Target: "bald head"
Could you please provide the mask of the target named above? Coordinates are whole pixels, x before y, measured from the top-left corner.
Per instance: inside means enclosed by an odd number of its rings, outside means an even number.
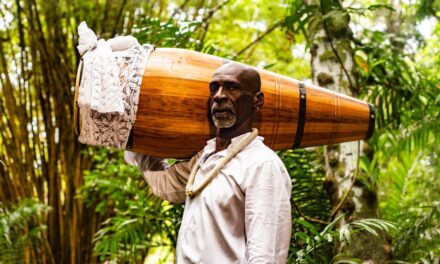
[[[238,134],[250,131],[254,112],[258,112],[264,101],[264,94],[260,91],[261,81],[258,71],[248,66],[241,64],[232,62],[223,65],[216,70],[209,85],[210,95],[210,105],[213,122],[218,129],[228,128]]]
[[[241,84],[243,89],[249,92],[260,92],[261,82],[260,74],[254,69],[248,66],[234,62],[230,62],[225,64],[224,64],[216,70],[213,76],[213,79],[220,76],[231,76],[236,78]]]

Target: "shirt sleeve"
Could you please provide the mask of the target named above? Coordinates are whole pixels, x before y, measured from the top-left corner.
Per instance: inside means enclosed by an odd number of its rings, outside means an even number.
[[[249,263],[286,263],[291,234],[291,208],[290,204],[291,190],[291,180],[284,166],[281,161],[267,161],[253,168],[249,174],[249,181],[247,182],[245,204],[245,226],[247,241],[246,245],[247,249]]]
[[[165,200],[175,203],[184,203],[186,198],[185,189],[191,169],[197,160],[200,153],[197,154],[188,161],[181,162],[170,166],[164,161],[160,159],[148,156],[138,153],[135,156],[135,163],[140,169],[145,179],[148,183],[155,195]]]

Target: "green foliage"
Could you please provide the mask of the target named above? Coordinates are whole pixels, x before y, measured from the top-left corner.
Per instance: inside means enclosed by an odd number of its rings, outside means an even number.
[[[93,170],[84,172],[84,185],[79,192],[79,197],[90,206],[94,206],[96,212],[102,214],[104,220],[100,228],[94,237],[94,253],[102,260],[113,260],[119,263],[141,263],[152,249],[162,247],[172,249],[176,244],[176,239],[184,207],[180,205],[172,205],[154,196],[151,191],[146,185],[138,168],[125,164],[122,152],[106,149],[98,149],[89,157],[95,166]],[[158,18],[152,18],[146,17],[137,24],[133,35],[142,43],[154,44],[159,47],[174,47],[194,49],[198,43],[193,37],[200,23],[193,21],[176,21],[171,18],[164,21]]]
[[[358,48],[356,53],[359,66],[361,88],[364,87],[364,94],[368,94],[376,108],[377,112],[377,123],[379,128],[387,127],[391,129],[397,129],[402,122],[407,127],[409,123],[420,122],[432,122],[431,118],[435,118],[438,113],[435,108],[439,106],[439,103],[435,101],[438,94],[435,85],[438,81],[435,77],[428,76],[423,73],[423,69],[414,62],[409,55],[404,55],[401,45],[404,40],[396,36],[382,32],[366,30],[363,36],[363,45]],[[407,111],[411,109],[420,109],[420,111]]]
[[[329,213],[331,210],[330,200],[324,188],[325,176],[322,157],[322,148],[318,148],[314,149],[302,149],[288,150],[278,153],[284,163],[292,179],[292,202],[297,205],[298,209],[305,215],[309,217],[325,220],[329,218]],[[293,210],[293,217],[296,218],[301,216],[298,210]]]
[[[354,221],[344,225],[338,231],[337,227],[343,219],[344,215],[340,215],[320,231],[312,224],[306,221],[302,218],[297,218],[292,221],[300,226],[301,226],[304,231],[296,231],[293,235],[294,239],[302,242],[301,248],[297,249],[290,253],[288,260],[288,263],[358,263],[362,263],[362,260],[349,256],[339,255],[333,256],[333,248],[337,245],[343,243],[351,243],[351,236],[358,232],[365,231],[378,236],[380,232],[388,232],[397,227],[391,222],[379,219],[363,219]]]
[[[439,19],[440,17],[440,2],[437,0],[420,0],[415,3],[417,7],[416,17],[417,19],[422,20],[427,17],[433,16],[437,19]]]
[[[311,4],[309,5],[304,3],[304,1],[298,0],[291,1],[289,10],[286,17],[283,25],[287,33],[292,35],[301,34],[301,33],[305,35],[309,42],[307,30],[308,23],[319,14],[319,6],[315,4]]]
[[[440,134],[440,104],[438,66],[440,62],[438,42],[440,30],[438,24],[429,39],[424,39],[416,29],[415,22],[434,16],[438,19],[438,5],[431,1],[422,1],[414,5],[409,4],[401,6],[402,10],[372,1],[367,6],[364,2],[343,9],[354,17],[354,36],[355,58],[359,76],[357,80],[361,89],[360,97],[369,100],[376,108],[376,130],[366,155],[361,157],[360,167],[364,176],[360,179],[374,189],[378,189],[381,209],[383,217],[394,222],[399,226],[399,230],[392,232],[392,239],[395,259],[401,261],[416,262],[423,261],[427,263],[439,258],[438,247],[440,243],[439,235],[438,192],[440,185],[438,174],[440,170],[438,163]],[[312,34],[318,23],[333,13],[322,14],[322,5],[332,1],[316,1],[315,4],[307,5],[302,1],[291,1],[284,25],[289,34]],[[376,26],[376,21],[385,21],[386,29]],[[368,24],[364,18],[375,22]],[[400,16],[404,16],[399,25]],[[398,25],[398,30],[391,28]]]
[[[380,219],[362,219],[350,222],[347,224],[342,226],[339,231],[339,238],[340,242],[351,243],[351,233],[354,232],[363,231],[363,230],[373,234],[376,236],[380,235],[378,231],[383,231],[388,232],[392,229],[396,230],[397,229],[396,225],[392,222]]]
[[[293,221],[294,230],[292,239],[295,241],[296,245],[290,249],[288,263],[329,263],[332,258],[333,254],[334,239],[337,238],[336,233],[333,229],[334,229],[336,222],[340,220],[339,218],[327,226],[321,231],[313,224],[300,217],[301,218],[294,218]]]
[[[12,82],[21,83],[8,98],[19,98],[11,103],[2,103],[2,118],[1,145],[10,145],[21,138],[30,138],[30,130],[38,130],[31,141],[19,143],[17,156],[10,156],[8,160],[23,160],[16,168],[29,164],[30,172],[16,173],[19,177],[8,175],[4,160],[11,152],[0,152],[1,176],[16,181],[15,186],[26,183],[36,171],[35,186],[41,182],[40,194],[46,199],[48,188],[57,195],[58,213],[68,215],[73,212],[64,209],[80,206],[71,203],[63,189],[75,190],[71,182],[82,182],[68,173],[82,169],[61,165],[77,155],[63,155],[62,149],[74,149],[73,145],[53,145],[71,134],[59,120],[70,122],[68,114],[51,112],[50,108],[63,109],[71,86],[75,60],[73,54],[75,43],[63,41],[74,39],[76,24],[84,18],[104,38],[132,32],[143,43],[150,43],[160,47],[175,47],[192,49],[229,58],[300,79],[311,77],[307,46],[310,33],[324,21],[332,22],[336,27],[350,14],[360,90],[360,97],[373,103],[377,110],[377,129],[370,142],[370,151],[361,158],[360,167],[372,189],[377,187],[382,217],[397,224],[399,230],[391,230],[389,222],[369,219],[353,222],[338,229],[340,217],[327,225],[331,207],[324,185],[324,172],[321,148],[279,152],[292,178],[292,235],[289,263],[359,263],[358,259],[340,255],[334,256],[333,250],[340,243],[348,243],[353,234],[362,231],[373,233],[390,232],[396,263],[438,262],[440,238],[438,191],[440,187],[438,173],[440,169],[440,96],[439,92],[440,26],[436,26],[428,39],[416,31],[416,23],[429,19],[437,24],[439,8],[438,1],[402,2],[398,8],[384,5],[379,1],[355,1],[352,6],[341,6],[338,1],[317,1],[312,5],[306,5],[304,1],[230,1],[220,8],[218,1],[150,1],[144,3],[127,1],[81,1],[73,3],[51,1],[38,3],[18,1],[22,10],[11,1],[1,2],[1,49],[5,54],[2,69],[9,69]],[[171,205],[154,197],[146,186],[137,168],[126,165],[119,151],[89,147],[86,153],[92,168],[84,173],[84,185],[78,193],[76,201],[83,201],[100,216],[97,221],[102,223],[94,238],[94,252],[101,261],[111,260],[120,263],[141,263],[156,247],[174,248],[183,207]],[[0,263],[22,262],[27,253],[49,251],[58,241],[42,239],[46,236],[46,223],[51,222],[49,207],[33,200],[23,200],[11,208],[0,204]],[[61,169],[50,174],[53,179],[60,179],[60,194],[49,185],[44,170],[48,165]],[[26,122],[23,118],[10,119],[21,112],[8,106],[21,104],[31,113]],[[402,15],[399,30],[392,30],[388,19],[397,14]],[[49,125],[51,117],[59,117],[55,132],[39,131]],[[34,145],[35,151],[34,160],[27,158],[27,147]],[[3,78],[0,92],[5,95],[7,78]],[[74,239],[74,233],[66,232],[64,241]],[[17,130],[5,129],[6,124],[17,124]],[[39,57],[48,64],[40,67]],[[164,14],[175,7],[173,15]],[[43,157],[57,157],[53,162]],[[19,29],[23,25],[24,31],[16,35]],[[60,10],[60,17],[52,11]],[[68,35],[57,34],[65,31]]]
[[[241,1],[231,1],[220,10],[216,14],[212,19],[206,37],[206,42],[211,44],[216,50],[215,54],[219,56],[270,70],[300,80],[307,78],[311,76],[308,54],[303,45],[303,36],[286,35],[282,27],[286,11],[289,6],[282,1],[262,1],[245,0]]]
[[[11,208],[6,208],[0,202],[0,263],[21,263],[24,258],[25,249],[28,247],[44,247],[43,241],[43,236],[46,234],[47,228],[43,223],[46,214],[50,211],[48,206],[37,201],[29,199],[24,199]]]
[[[324,189],[324,170],[320,153],[323,150],[319,149],[300,149],[283,151],[278,153],[285,165],[292,179],[292,195],[291,199],[292,207],[292,232],[291,245],[289,251],[289,261],[292,263],[300,263],[299,260],[305,259],[309,260],[316,256],[321,256],[322,258],[331,259],[332,255],[332,246],[331,241],[317,241],[314,237],[320,234],[318,230],[323,228],[323,224],[308,222],[305,218],[319,219],[323,221],[329,218],[329,213],[331,210],[330,200]]]
[[[91,206],[105,218],[101,227],[94,237],[94,253],[99,256],[101,261],[108,260],[114,260],[120,263],[140,263],[147,256],[150,249],[157,247],[175,247],[177,232],[179,227],[182,213],[182,206],[169,204],[156,197],[146,188],[143,177],[137,167],[125,164],[123,157],[123,152],[106,149],[102,149],[91,157],[93,162],[97,164],[94,170],[85,172],[85,183],[78,196]]]
[[[438,179],[438,172],[440,169],[438,144],[426,146],[416,144],[411,150],[401,149],[399,145],[395,146],[400,150],[399,154],[392,154],[395,150],[384,150],[381,144],[386,144],[386,142],[378,142],[376,156],[378,156],[377,168],[379,173],[378,177],[381,188],[388,191],[381,193],[381,207],[384,219],[389,219],[396,222],[400,228],[400,231],[394,234],[393,243],[395,259],[404,261],[417,262],[423,258],[430,255],[439,255],[440,231],[440,221],[438,197],[438,190],[440,190],[440,183]],[[389,160],[385,165],[381,160],[384,158]],[[430,138],[438,138],[438,134]]]
[[[440,205],[437,201],[432,207],[422,207],[403,215],[406,219],[399,221],[401,225],[401,231],[396,234],[395,238],[398,243],[395,243],[394,251],[396,260],[402,259],[412,263],[416,262],[431,263],[440,257],[440,250],[439,246],[440,238]]]
[[[134,30],[133,36],[137,38],[140,43],[147,43],[152,44],[158,47],[175,47],[180,48],[195,49],[197,42],[193,37],[195,30],[200,26],[200,22],[194,21],[177,21],[170,19],[164,22],[157,18],[153,18],[145,17]]]
[[[425,263],[432,261],[440,255],[438,248],[440,237],[438,194],[440,184],[438,176],[440,148],[440,103],[438,70],[432,67],[440,62],[438,55],[430,57],[433,46],[429,39],[423,39],[414,26],[401,25],[405,32],[394,33],[378,30],[365,29],[359,33],[360,42],[356,51],[356,61],[359,68],[362,95],[366,97],[376,106],[378,130],[370,141],[374,155],[371,160],[363,158],[360,166],[371,175],[371,183],[379,187],[380,205],[383,217],[396,223],[400,230],[391,234],[395,260],[413,263],[425,261]],[[431,38],[438,39],[438,24]],[[415,60],[423,54],[423,60]]]

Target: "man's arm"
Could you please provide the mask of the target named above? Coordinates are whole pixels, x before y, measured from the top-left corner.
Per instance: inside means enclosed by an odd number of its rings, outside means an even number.
[[[200,153],[191,158],[191,160],[185,162],[181,162],[168,167],[167,163],[160,159],[147,156],[143,154],[126,152],[125,159],[128,163],[138,166],[142,173],[145,179],[153,190],[154,194],[163,199],[175,203],[184,203],[186,198],[185,189],[190,172]]]
[[[287,258],[288,251],[291,233],[291,209],[290,205],[291,187],[290,179],[284,166],[281,162],[271,161],[266,161],[252,169],[252,175],[249,175],[250,180],[247,184],[245,206],[245,225],[247,241],[247,250],[249,263],[285,263]]]

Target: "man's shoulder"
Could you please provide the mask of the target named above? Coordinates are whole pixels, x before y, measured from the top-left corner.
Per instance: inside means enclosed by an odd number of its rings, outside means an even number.
[[[278,155],[261,140],[256,140],[249,145],[245,152],[245,157],[249,164],[253,164],[254,165],[264,163],[271,163],[284,167],[284,165]]]
[[[286,188],[291,188],[290,177],[286,167],[278,155],[261,140],[258,140],[249,145],[245,150],[243,154],[240,158],[242,169],[248,179],[254,179],[253,183],[260,182],[267,182],[268,180],[273,182],[275,178],[279,182],[283,183]],[[252,180],[247,183],[251,184]]]

